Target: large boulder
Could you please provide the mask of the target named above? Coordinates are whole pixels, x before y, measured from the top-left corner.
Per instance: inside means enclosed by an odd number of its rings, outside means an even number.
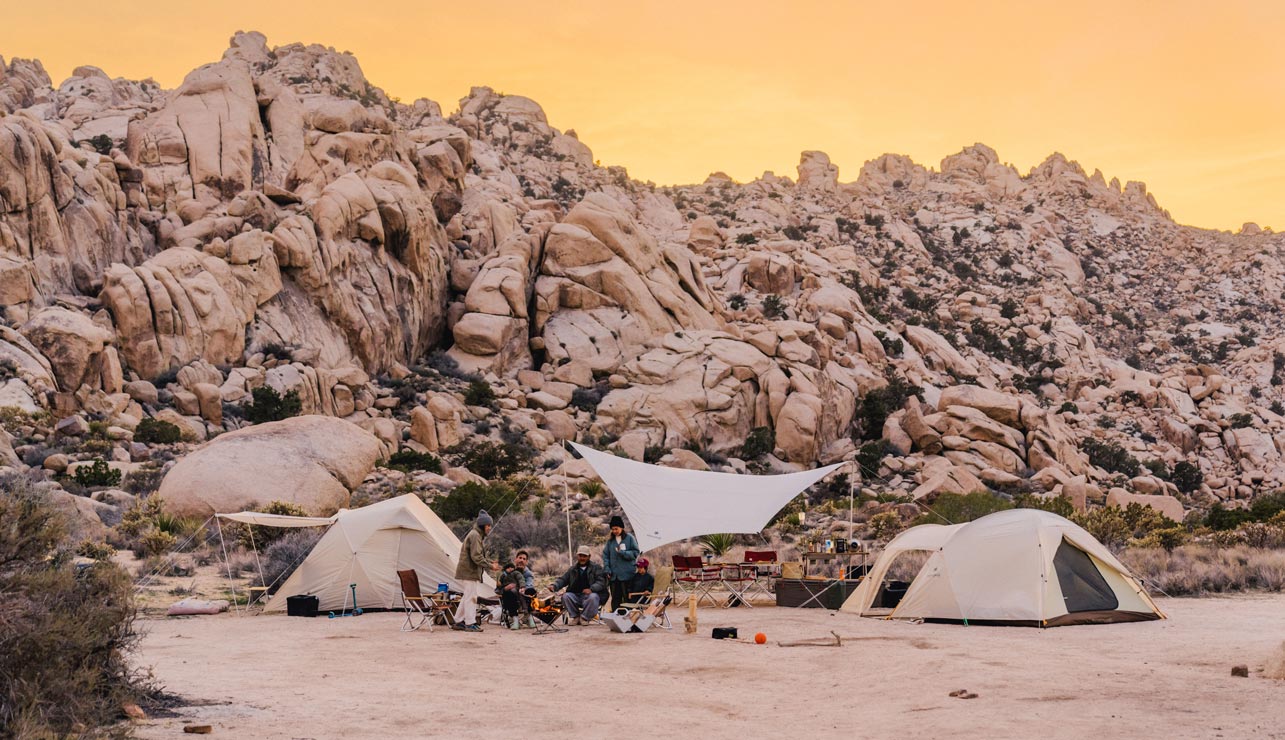
[[[96,324],[87,315],[59,307],[50,307],[37,314],[21,328],[22,333],[48,360],[59,388],[65,391],[74,391],[84,383],[98,388],[99,360],[104,348],[113,338],[112,333]]]
[[[381,455],[381,443],[373,434],[347,421],[325,416],[301,416],[226,433],[181,459],[166,475],[157,493],[171,513],[186,516],[206,516],[260,507],[273,501],[290,502],[315,515],[327,515],[348,504],[350,491],[359,484]]]
[[[1010,427],[1020,427],[1021,402],[1018,397],[972,385],[959,385],[943,389],[937,405],[942,410],[954,405],[967,407],[979,410],[995,421]]]

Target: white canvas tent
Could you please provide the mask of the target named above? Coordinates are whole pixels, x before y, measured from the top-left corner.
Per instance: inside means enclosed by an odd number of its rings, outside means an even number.
[[[266,526],[300,527],[330,525],[329,529],[266,605],[265,612],[285,611],[287,597],[299,594],[318,595],[319,610],[330,611],[352,606],[348,584],[356,583],[358,605],[365,609],[397,607],[400,590],[397,570],[415,570],[424,589],[431,590],[439,583],[447,583],[457,590],[461,587],[453,578],[462,543],[440,518],[416,496],[409,494],[353,510],[343,510],[329,518],[276,516],[252,512],[217,515],[222,519]]]
[[[691,470],[650,465],[571,443],[573,447],[597,472],[627,515],[642,550],[647,551],[668,543],[706,534],[721,533],[759,533],[767,526],[773,516],[801,492],[843,465],[837,464],[798,473],[765,476],[743,475]]]
[[[1023,624],[1042,627],[1075,624],[1150,620],[1165,618],[1129,571],[1092,535],[1061,516],[1040,510],[1018,509],[995,513],[968,523],[950,526],[924,525],[907,530],[891,541],[861,585],[843,605],[843,611],[869,616],[979,623]],[[891,614],[874,604],[889,568],[898,556],[911,551],[929,551],[929,558]]]

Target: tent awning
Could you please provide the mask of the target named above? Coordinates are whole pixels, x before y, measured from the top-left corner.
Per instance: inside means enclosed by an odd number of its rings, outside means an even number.
[[[644,552],[671,542],[712,533],[759,533],[765,528],[773,516],[801,492],[845,464],[841,463],[798,473],[763,476],[733,474],[662,467],[619,457],[574,443],[569,443],[596,471],[625,511]]]
[[[215,514],[220,519],[254,525],[289,528],[325,526],[334,522],[337,517],[308,517],[280,515],[249,511],[235,513]]]

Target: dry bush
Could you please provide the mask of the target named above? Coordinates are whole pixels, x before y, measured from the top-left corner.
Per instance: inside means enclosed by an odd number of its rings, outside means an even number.
[[[261,561],[263,572],[263,583],[269,586],[271,592],[275,592],[296,568],[307,556],[325,532],[325,528],[303,528],[290,530],[279,538],[263,551]]]
[[[1121,553],[1120,560],[1147,586],[1171,596],[1194,595],[1254,590],[1280,591],[1285,588],[1285,551],[1241,546],[1220,548],[1204,545],[1185,545],[1168,552],[1158,548],[1128,548]]]
[[[0,562],[0,676],[0,737],[46,737],[85,736],[119,718],[123,701],[137,701],[144,692],[142,677],[130,670],[125,656],[137,643],[131,578],[114,563],[100,562],[80,569],[73,565],[63,518],[25,476],[9,475],[0,482]]]
[[[928,551],[908,551],[897,556],[890,565],[885,579],[906,582],[912,582],[926,563],[932,553]]]

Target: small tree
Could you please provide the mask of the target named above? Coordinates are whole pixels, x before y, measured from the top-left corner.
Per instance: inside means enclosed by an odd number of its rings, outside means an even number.
[[[755,427],[747,437],[741,448],[741,457],[746,460],[756,460],[775,451],[775,438],[774,431],[770,426]]]
[[[253,424],[257,424],[282,420],[299,415],[302,410],[302,403],[297,390],[292,389],[283,396],[271,387],[265,385],[252,389],[252,404],[246,408],[246,417]]]
[[[181,440],[181,432],[176,424],[149,417],[141,420],[135,430],[133,438],[135,441],[147,444],[172,444]]]
[[[479,378],[471,380],[465,394],[465,403],[469,406],[493,407],[496,400],[495,392],[489,383],[483,379]]]
[[[779,295],[771,294],[762,301],[762,310],[765,317],[770,318],[777,318],[785,316],[786,310],[784,302]]]
[[[1171,474],[1171,479],[1174,484],[1181,492],[1189,494],[1199,489],[1203,483],[1203,474],[1198,466],[1186,461],[1182,461],[1174,465]]]
[[[91,465],[76,467],[73,477],[77,484],[87,487],[103,486],[108,487],[120,485],[122,477],[121,471],[111,468],[104,459],[95,459]]]

